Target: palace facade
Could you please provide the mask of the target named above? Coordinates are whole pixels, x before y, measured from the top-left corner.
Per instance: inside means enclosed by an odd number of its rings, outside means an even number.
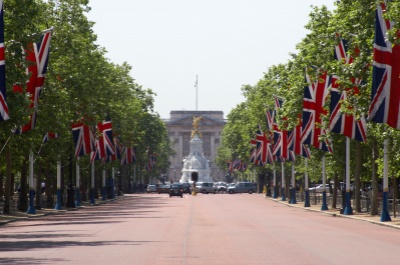
[[[170,111],[170,120],[164,120],[166,125],[169,138],[172,146],[176,153],[176,155],[170,158],[171,165],[167,173],[170,179],[177,183],[181,177],[181,173],[183,165],[183,159],[189,155],[190,149],[191,134],[193,127],[193,117],[203,116],[199,123],[199,130],[202,136],[204,156],[210,161],[210,175],[214,181],[223,180],[227,170],[218,168],[214,162],[214,160],[217,155],[217,150],[221,142],[221,134],[226,122],[224,119],[222,111]]]

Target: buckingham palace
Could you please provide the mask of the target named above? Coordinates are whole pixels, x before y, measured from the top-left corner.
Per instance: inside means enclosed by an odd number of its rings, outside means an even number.
[[[221,142],[221,133],[226,122],[224,119],[222,111],[181,111],[170,111],[170,119],[164,121],[166,125],[168,134],[172,148],[177,152],[175,156],[170,157],[170,166],[167,173],[170,179],[176,182],[180,180],[183,163],[183,159],[189,155],[190,142],[192,129],[193,117],[197,117],[201,116],[202,118],[199,124],[199,129],[202,135],[204,156],[210,161],[210,175],[214,181],[223,180],[226,170],[227,169],[221,169],[216,166],[214,160],[217,155],[217,150]]]

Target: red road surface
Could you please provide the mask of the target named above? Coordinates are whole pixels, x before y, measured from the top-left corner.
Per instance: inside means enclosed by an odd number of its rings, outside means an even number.
[[[109,203],[8,224],[0,227],[0,264],[110,264],[114,265],[125,264],[196,265],[213,264],[292,264],[399,264],[400,230],[351,219],[334,217],[318,212],[313,212],[286,206],[265,198],[258,194],[214,194],[170,198],[164,194],[143,194],[124,197]]]

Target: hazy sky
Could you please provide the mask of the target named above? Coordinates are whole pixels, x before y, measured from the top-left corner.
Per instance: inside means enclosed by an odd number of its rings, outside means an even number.
[[[295,47],[308,32],[303,28],[309,20],[308,16],[311,10],[311,5],[317,6],[326,5],[330,10],[334,9],[334,0],[287,0],[283,1],[257,0],[90,0],[89,6],[93,7],[88,16],[89,20],[95,22],[94,31],[98,37],[98,44],[108,51],[106,56],[114,63],[119,64],[126,62],[133,67],[131,75],[137,83],[145,88],[151,88],[157,95],[155,99],[155,109],[162,118],[169,118],[170,110],[196,110],[196,94],[195,81],[198,74],[198,110],[216,110],[223,111],[225,116],[239,103],[245,101],[240,91],[243,84],[255,85],[263,76],[269,67],[282,63],[286,63],[289,58],[289,53],[296,53]]]

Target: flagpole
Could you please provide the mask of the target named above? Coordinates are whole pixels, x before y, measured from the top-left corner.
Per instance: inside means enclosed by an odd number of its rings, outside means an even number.
[[[198,75],[196,75],[196,81],[195,85],[196,89],[196,107],[195,109],[197,112],[198,108]]]
[[[77,207],[81,206],[81,202],[80,189],[80,173],[79,156],[76,162],[76,204],[75,202],[76,207]]]
[[[384,143],[384,159],[383,178],[383,192],[382,207],[382,211],[380,221],[382,222],[391,221],[391,219],[387,207],[388,209],[388,142],[388,138],[385,138]]]
[[[115,171],[114,167],[112,167],[112,171],[111,175],[112,174],[110,182],[112,183],[110,183],[111,191],[111,199],[114,199],[115,197],[115,193],[114,189],[115,185]]]
[[[61,162],[59,159],[57,162],[57,200],[54,211],[55,210],[60,210],[62,209],[61,202],[62,198],[61,181]]]
[[[290,204],[297,204],[296,197],[296,192],[295,175],[295,170],[294,161],[292,164],[292,180],[291,178],[292,186],[291,195]]]
[[[34,187],[34,174],[33,170],[34,164],[34,158],[32,150],[31,149],[29,156],[29,188],[30,186],[29,193],[29,205],[28,209],[26,213],[29,214],[36,214],[36,212],[34,206],[34,192],[35,194]]]
[[[328,210],[329,210],[327,205],[326,188],[326,174],[325,165],[326,163],[325,158],[325,154],[322,158],[322,173],[323,185],[323,189],[322,196],[323,196],[322,200],[321,211]]]
[[[281,162],[281,172],[282,170],[281,174],[282,172],[281,179],[282,183],[281,186],[282,196],[281,200],[284,201],[286,201],[285,194],[285,179],[284,166],[284,162]]]
[[[93,160],[91,163],[91,180],[90,197],[90,201],[91,205],[95,205],[95,182],[94,184],[95,180],[95,164]]]
[[[105,201],[106,199],[106,171],[107,170],[103,169],[102,174],[102,201]]]
[[[307,168],[308,166],[308,160],[306,157],[304,162],[305,168],[305,202],[304,207],[310,207],[310,203],[309,188],[309,184]]]
[[[353,213],[353,211],[351,205],[351,199],[350,180],[350,138],[348,137],[346,137],[346,184],[345,191],[346,191],[344,215],[352,215]]]
[[[276,178],[276,170],[275,163],[273,163],[273,180],[274,192],[273,197],[275,200],[278,196],[278,190]]]

